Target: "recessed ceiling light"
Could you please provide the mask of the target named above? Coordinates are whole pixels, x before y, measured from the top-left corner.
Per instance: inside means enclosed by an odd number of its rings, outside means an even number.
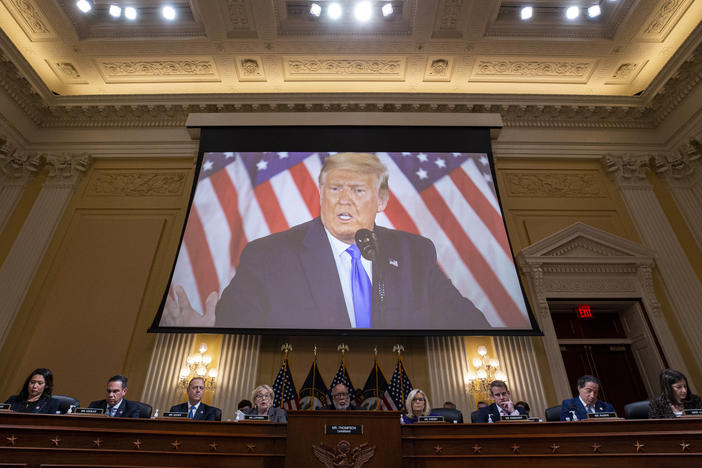
[[[370,1],[361,1],[354,6],[354,15],[357,20],[361,22],[366,22],[370,20],[373,13],[372,6]]]
[[[90,1],[86,0],[77,0],[76,3],[77,8],[84,13],[87,13],[92,10],[92,4]]]
[[[168,20],[174,20],[176,16],[176,11],[172,6],[168,5],[162,7],[161,13],[164,18]]]
[[[567,8],[566,13],[566,17],[571,20],[575,19],[579,16],[580,12],[580,8],[576,6],[572,6]]]
[[[137,16],[137,10],[133,7],[126,7],[124,13],[126,18],[130,20],[135,20]]]
[[[327,8],[327,14],[329,18],[334,20],[338,19],[342,16],[343,12],[343,10],[340,4],[338,3],[331,3]]]
[[[119,18],[121,15],[121,11],[122,11],[121,7],[120,7],[116,5],[110,5],[109,10],[109,15],[115,18]]]
[[[381,10],[384,17],[390,16],[393,12],[393,8],[392,4],[388,2],[383,5]]]
[[[587,9],[588,15],[590,18],[594,18],[600,15],[601,13],[601,9],[599,5],[592,5]]]
[[[530,6],[526,6],[521,9],[520,14],[522,20],[526,20],[532,18],[533,14],[533,8]]]
[[[310,7],[310,14],[316,17],[319,17],[321,14],[322,9],[320,5],[316,3],[312,3]]]

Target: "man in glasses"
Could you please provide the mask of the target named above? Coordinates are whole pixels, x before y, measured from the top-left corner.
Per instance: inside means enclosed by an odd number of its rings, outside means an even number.
[[[351,403],[349,393],[349,389],[343,384],[340,383],[332,388],[331,396],[332,394],[332,404],[326,405],[319,409],[323,410],[356,410],[361,409]]]

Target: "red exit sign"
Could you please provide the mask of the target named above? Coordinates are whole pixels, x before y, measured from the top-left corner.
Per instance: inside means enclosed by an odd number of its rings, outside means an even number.
[[[576,309],[577,314],[578,318],[582,318],[586,319],[589,318],[593,318],[593,316],[591,308],[589,304],[579,304]]]

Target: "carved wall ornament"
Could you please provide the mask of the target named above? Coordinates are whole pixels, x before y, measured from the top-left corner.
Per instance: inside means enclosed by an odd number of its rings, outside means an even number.
[[[143,197],[181,196],[187,179],[185,173],[145,173],[141,172],[125,173],[116,173],[100,172],[93,177],[87,190],[87,195],[95,197]]]
[[[11,145],[6,142],[0,149],[0,180],[3,186],[23,186],[33,177],[38,173],[44,162],[44,156],[37,152],[18,151]]]
[[[489,78],[502,80],[517,79],[521,81],[532,81],[536,82],[544,80],[570,82],[586,82],[595,66],[595,60],[585,61],[581,60],[563,59],[551,61],[533,60],[525,60],[521,58],[499,59],[479,58],[471,79],[476,80]]]
[[[619,66],[612,75],[612,78],[625,78],[632,75],[637,66],[637,63],[624,63]]]
[[[647,20],[646,25],[639,36],[643,39],[658,41],[663,41],[675,25],[687,8],[692,4],[692,0],[665,0],[660,2],[658,7]]]
[[[239,81],[265,81],[266,79],[262,62],[261,57],[255,56],[257,57],[237,57],[235,60],[237,73]]]
[[[578,263],[551,263],[545,264],[542,268],[543,274],[590,274],[594,275],[609,274],[621,274],[632,275],[637,272],[637,266],[634,264],[601,263],[593,264],[586,263],[582,264]],[[583,255],[587,252],[583,252],[582,258],[591,258],[593,255]],[[612,250],[607,248],[602,248],[602,250]],[[591,254],[597,252],[590,252]]]
[[[351,443],[345,440],[340,440],[334,448],[329,447],[322,443],[312,446],[314,454],[321,463],[327,468],[338,468],[347,467],[360,468],[375,455],[376,446],[370,446],[365,442],[356,447],[352,448]]]
[[[619,63],[612,73],[609,79],[604,84],[627,84],[632,83],[648,63],[648,60],[644,60],[640,62],[627,62]]]
[[[370,79],[377,80],[398,80],[403,79],[405,64],[405,57],[394,57],[342,58],[294,57],[284,57],[285,80],[292,80],[318,79],[347,80]]]
[[[169,60],[165,59],[145,59],[141,60],[125,59],[98,59],[97,64],[107,83],[118,82],[151,82],[174,81],[219,81],[213,57],[193,57],[188,59]]]
[[[426,62],[427,62],[424,76],[424,81],[443,81],[447,82],[451,80],[451,76],[453,67],[453,61],[445,57],[429,57]]]
[[[635,155],[627,153],[622,155],[606,154],[602,160],[605,169],[612,179],[622,187],[632,188],[637,187],[641,188],[650,186],[647,179],[647,172],[649,168],[650,154],[645,154]]]
[[[74,188],[88,169],[92,160],[91,156],[87,153],[50,153],[45,156],[47,166],[49,171],[45,186],[57,188]]]
[[[600,183],[596,174],[570,173],[510,173],[505,176],[510,196],[519,197],[552,197],[593,198],[606,196],[606,192]]]
[[[457,31],[458,21],[461,16],[461,12],[464,2],[463,0],[441,0],[438,24],[438,29],[441,31],[451,30],[449,31]]]
[[[544,281],[544,287],[548,290],[555,293],[562,293],[567,292],[571,293],[575,296],[589,292],[598,294],[604,292],[616,293],[623,292],[636,292],[637,290],[635,282],[628,278],[600,278],[574,279],[563,279],[549,278]]]
[[[77,65],[74,64],[71,59],[62,59],[60,60],[46,60],[46,62],[59,79],[65,83],[78,84],[84,84],[89,82],[81,74],[78,69]]]
[[[49,22],[40,9],[34,0],[9,0],[4,2],[27,36],[33,41],[48,40],[53,39],[57,36],[51,27]]]
[[[581,238],[575,239],[551,251],[543,252],[542,255],[550,257],[571,257],[602,256],[610,257],[615,256],[625,256],[626,254],[602,244],[582,236]]]
[[[702,163],[697,154],[683,148],[676,152],[654,154],[653,161],[653,170],[668,183],[681,188],[690,188],[702,181]]]

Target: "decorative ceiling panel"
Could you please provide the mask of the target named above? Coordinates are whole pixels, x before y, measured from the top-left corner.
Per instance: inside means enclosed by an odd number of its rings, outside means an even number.
[[[406,60],[404,56],[360,57],[330,56],[326,57],[310,56],[287,56],[283,58],[286,81],[312,81],[316,80],[327,81],[400,81],[404,79]]]
[[[173,57],[169,58],[157,57],[142,57],[138,58],[122,57],[97,58],[95,62],[106,83],[150,83],[220,81],[213,57]]]

